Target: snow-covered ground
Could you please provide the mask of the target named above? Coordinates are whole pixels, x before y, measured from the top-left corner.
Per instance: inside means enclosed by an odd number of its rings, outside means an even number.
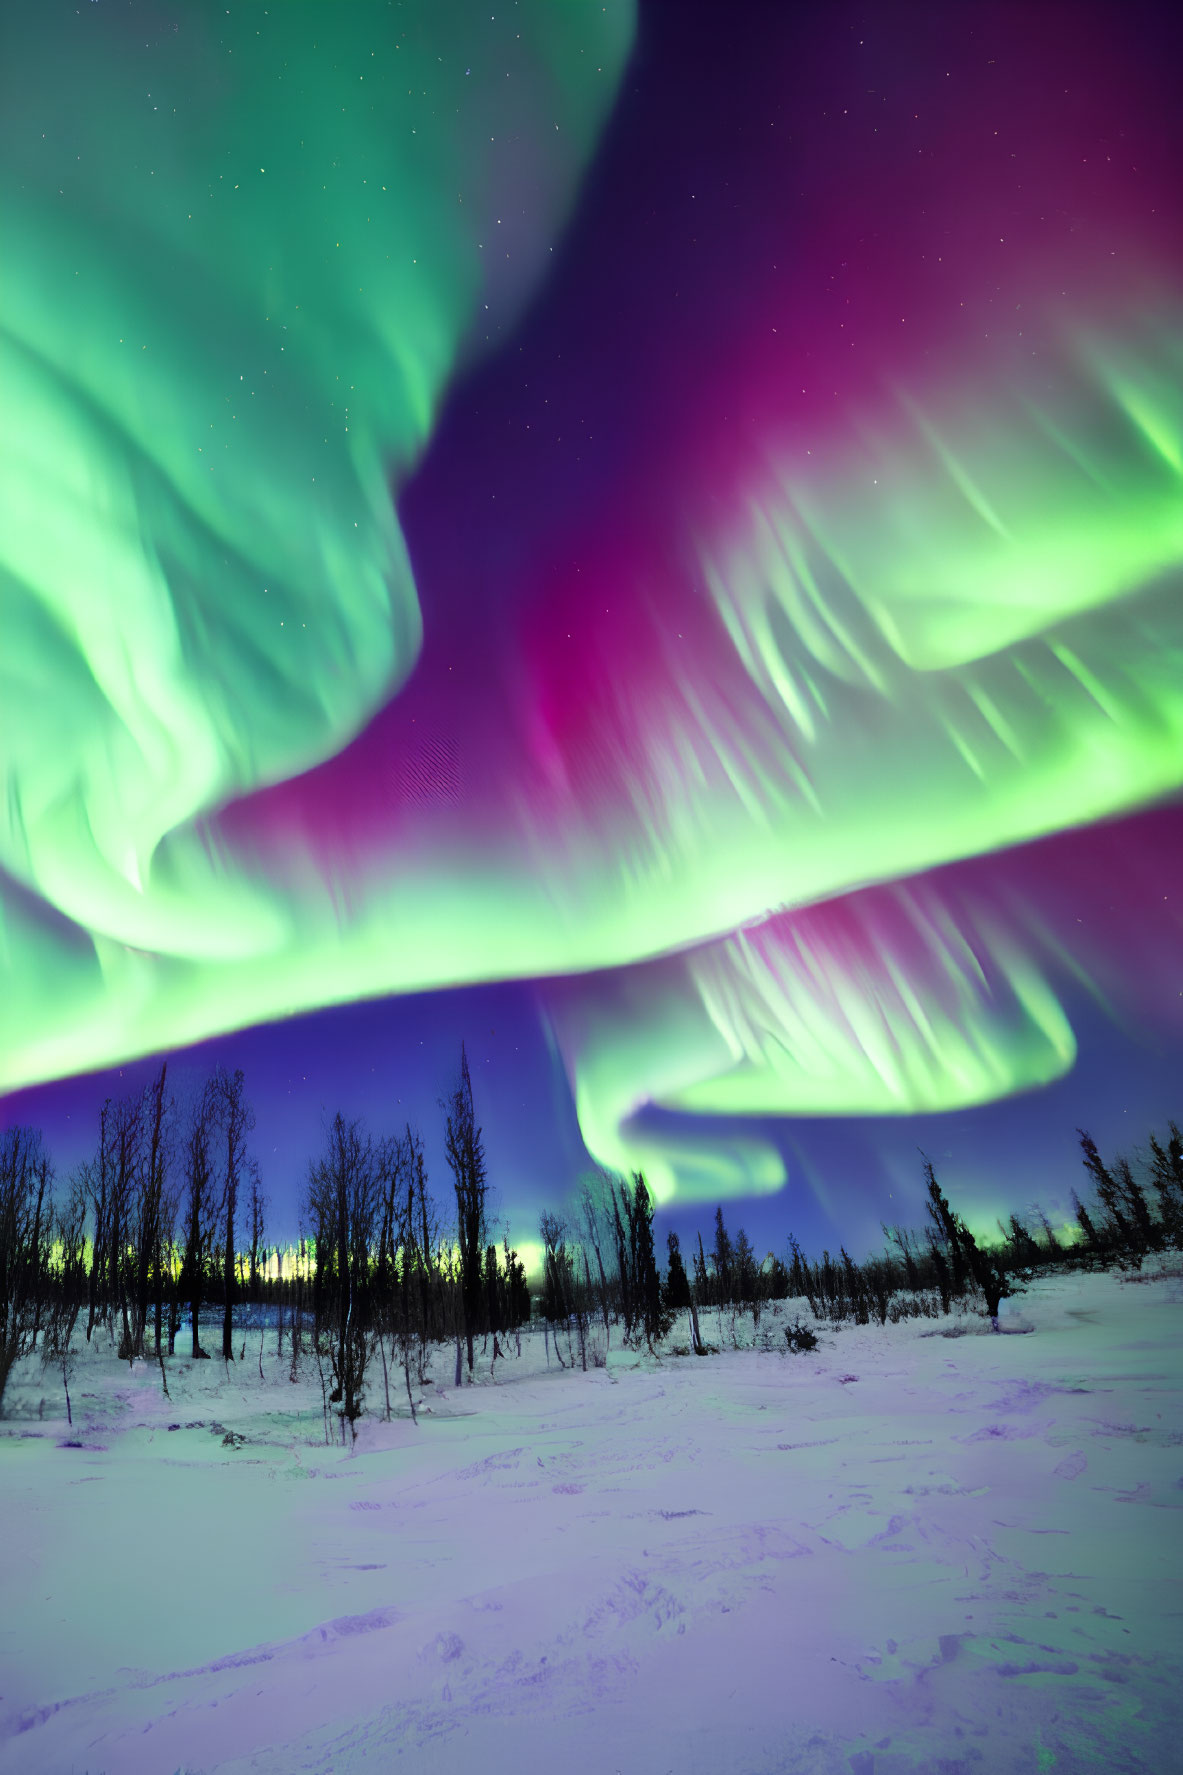
[[[364,1421],[356,1449],[324,1446],[319,1383],[290,1385],[269,1333],[259,1382],[257,1333],[242,1364],[171,1362],[167,1402],[157,1368],[83,1354],[73,1377],[74,1431],[66,1430],[60,1387],[34,1363],[15,1372],[0,1440],[0,1771],[81,1775],[384,1770],[577,1775],[934,1775],[1143,1770],[1161,1775],[1183,1767],[1183,1280],[1088,1276],[1042,1282],[1004,1311],[1005,1337],[973,1318],[825,1332],[815,1355],[730,1351],[707,1359],[612,1357],[607,1371],[547,1372],[540,1335],[480,1386],[454,1391],[444,1351],[420,1423]]]

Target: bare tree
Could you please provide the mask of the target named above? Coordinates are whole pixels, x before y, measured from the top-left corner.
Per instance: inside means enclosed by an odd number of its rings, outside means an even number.
[[[191,1354],[194,1359],[207,1359],[209,1353],[201,1347],[199,1327],[200,1308],[207,1280],[217,1208],[214,1189],[212,1144],[214,1136],[217,1109],[213,1081],[209,1081],[192,1107],[183,1146],[183,1176],[181,1214],[182,1249],[181,1290],[189,1305],[191,1325]]]
[[[251,1300],[257,1299],[259,1287],[259,1265],[260,1255],[264,1250],[265,1220],[269,1199],[263,1192],[257,1163],[252,1159],[249,1164],[249,1183],[247,1203],[248,1271],[248,1287]]]
[[[486,1247],[484,1269],[485,1307],[485,1318],[488,1331],[493,1340],[493,1351],[491,1372],[495,1372],[496,1362],[501,1355],[500,1336],[506,1325],[504,1282],[499,1272],[496,1245],[491,1243]]]
[[[626,1344],[631,1341],[637,1317],[637,1304],[635,1296],[635,1250],[629,1235],[635,1240],[635,1231],[632,1219],[632,1203],[629,1186],[619,1179],[608,1177],[606,1183],[611,1230],[614,1238],[620,1309],[624,1320]]]
[[[437,1267],[437,1274],[448,1325],[454,1341],[455,1356],[453,1385],[458,1388],[463,1384],[464,1358],[464,1325],[460,1252],[457,1244],[450,1242],[441,1247]]]
[[[508,1231],[503,1235],[503,1272],[505,1280],[506,1326],[514,1330],[517,1355],[521,1356],[520,1326],[529,1323],[531,1314],[531,1298],[523,1262],[516,1250],[510,1246]]]
[[[167,1070],[166,1062],[144,1096],[139,1116],[140,1132],[136,1154],[136,1171],[129,1207],[128,1234],[133,1272],[130,1293],[130,1355],[142,1357],[150,1297],[154,1297],[156,1346],[159,1354],[161,1342],[161,1319],[163,1223],[167,1217],[167,1174],[170,1160],[172,1105],[165,1095]]]
[[[429,1344],[442,1330],[439,1294],[438,1256],[440,1241],[438,1210],[429,1190],[422,1140],[418,1132],[407,1125],[406,1134],[408,1207],[407,1220],[408,1235],[414,1254],[414,1267],[418,1296],[418,1381],[421,1386],[425,1383]]]
[[[563,1223],[553,1213],[544,1211],[540,1216],[539,1229],[544,1248],[543,1317],[553,1334],[556,1355],[561,1367],[566,1367],[559,1343],[558,1326],[568,1326],[571,1309],[570,1283],[571,1279],[570,1257],[565,1243]],[[568,1340],[568,1353],[570,1357],[570,1345]]]
[[[85,1178],[80,1171],[72,1177],[67,1199],[53,1215],[53,1260],[49,1276],[49,1304],[42,1345],[42,1360],[45,1365],[56,1367],[61,1376],[66,1402],[68,1423],[73,1424],[69,1384],[74,1362],[72,1343],[74,1328],[87,1295],[86,1254],[86,1224],[88,1213],[88,1199]]]
[[[90,1268],[88,1278],[88,1316],[85,1336],[89,1344],[97,1317],[108,1317],[114,1290],[111,1268],[114,1258],[111,1241],[110,1190],[110,1142],[108,1136],[108,1124],[111,1114],[111,1104],[108,1098],[101,1107],[99,1122],[99,1143],[96,1155],[84,1164],[81,1172],[93,1225]]]
[[[585,1264],[589,1247],[595,1258],[597,1270],[597,1295],[605,1333],[606,1347],[610,1345],[610,1289],[604,1261],[603,1249],[607,1234],[605,1199],[612,1181],[610,1175],[601,1169],[591,1178],[585,1178],[582,1182],[577,1200],[576,1213],[580,1233],[584,1242]]]
[[[378,1245],[373,1280],[375,1306],[374,1329],[382,1366],[386,1421],[391,1415],[386,1339],[390,1335],[393,1350],[407,1317],[406,1304],[407,1287],[400,1271],[400,1248],[402,1244],[404,1195],[401,1187],[404,1152],[402,1140],[397,1137],[381,1142],[378,1148]],[[416,1414],[409,1383],[409,1350],[405,1367],[412,1418]]]
[[[18,1125],[0,1134],[0,1412],[13,1363],[35,1348],[46,1298],[52,1229],[51,1196],[52,1168],[39,1131]]]
[[[380,1154],[359,1121],[347,1122],[338,1111],[329,1127],[325,1155],[310,1167],[307,1197],[308,1212],[315,1230],[317,1266],[321,1281],[320,1310],[329,1337],[333,1379],[332,1402],[340,1406],[343,1440],[346,1421],[356,1436],[356,1420],[361,1414],[366,1371],[374,1343],[371,1285],[371,1256],[380,1208]]]
[[[181,1274],[180,1267],[181,1249],[178,1237],[178,1225],[181,1203],[181,1180],[175,1168],[172,1180],[165,1194],[162,1206],[159,1247],[156,1262],[156,1271],[158,1288],[157,1339],[159,1346],[160,1332],[159,1308],[162,1294],[167,1300],[167,1355],[174,1357],[176,1337],[180,1327],[181,1309]],[[174,1145],[179,1157],[180,1141],[174,1129]]]
[[[300,1358],[303,1350],[304,1332],[304,1305],[308,1255],[308,1249],[303,1220],[300,1221],[295,1262],[294,1286],[290,1325],[291,1358],[288,1381],[292,1384],[297,1383]]]
[[[143,1149],[143,1105],[141,1100],[129,1097],[114,1104],[107,1126],[110,1149],[107,1161],[109,1186],[108,1201],[110,1255],[114,1300],[121,1322],[119,1346],[120,1358],[133,1362],[137,1353],[131,1320],[130,1296],[134,1285],[132,1232],[136,1206],[136,1191]]]
[[[233,1312],[236,1259],[235,1237],[238,1196],[248,1169],[247,1136],[254,1126],[254,1114],[245,1098],[243,1071],[237,1068],[232,1075],[219,1067],[214,1079],[214,1101],[216,1105],[223,1167],[222,1190],[223,1243],[222,1248],[224,1299],[222,1357],[228,1363],[233,1357]]]
[[[426,1189],[421,1143],[408,1126],[405,1135],[385,1140],[376,1149],[378,1177],[378,1247],[374,1278],[374,1330],[383,1370],[385,1414],[389,1421],[391,1408],[385,1341],[388,1335],[399,1359],[412,1420],[417,1422],[417,1410],[411,1370],[415,1364],[422,1385],[425,1364],[424,1345],[429,1312],[430,1254],[424,1255],[419,1244],[420,1219],[417,1189]]]

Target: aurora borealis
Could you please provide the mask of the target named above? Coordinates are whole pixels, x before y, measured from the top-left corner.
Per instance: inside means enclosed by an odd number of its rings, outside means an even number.
[[[604,4],[106,5],[36,7],[4,24],[0,237],[2,722],[0,1088],[19,1090],[352,1000],[517,982],[565,1070],[586,1148],[605,1163],[644,1166],[662,1203],[770,1194],[787,1178],[768,1119],[932,1115],[992,1103],[1072,1075],[1079,999],[1179,1052],[1183,933],[1174,893],[1183,832],[1183,297],[1170,27],[1154,8],[978,7],[943,10]]]

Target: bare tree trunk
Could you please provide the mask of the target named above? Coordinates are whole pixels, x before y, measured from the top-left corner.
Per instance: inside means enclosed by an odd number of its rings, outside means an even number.
[[[389,1422],[391,1418],[391,1407],[389,1389],[388,1367],[386,1357],[384,1336],[379,1331],[378,1338],[378,1345],[382,1363],[384,1386],[385,1408],[385,1421]]]
[[[297,1382],[298,1365],[302,1342],[302,1302],[300,1292],[301,1285],[298,1284],[293,1316],[289,1328],[289,1339],[291,1350],[289,1381],[293,1384]]]
[[[233,1358],[232,1340],[235,1267],[234,1260],[234,1198],[232,1189],[228,1189],[223,1260],[224,1305],[223,1309],[222,1354],[227,1366]]]
[[[326,1445],[330,1443],[328,1404],[328,1394],[318,1337],[314,1331],[313,1342],[322,1390],[322,1407],[324,1423],[324,1432]]]
[[[417,1424],[417,1413],[410,1380],[410,1354],[409,1345],[404,1345],[404,1356],[403,1363],[404,1377],[408,1400],[413,1422]]]
[[[279,1361],[282,1357],[282,1347],[284,1326],[285,1308],[283,1293],[284,1285],[282,1271],[282,1250],[277,1244],[276,1249],[277,1270],[276,1287],[277,1315],[277,1336],[276,1357]]]
[[[120,1303],[123,1333],[121,1348],[121,1353],[129,1362],[129,1366],[133,1365],[136,1352],[134,1346],[128,1314],[126,1290],[121,1282],[120,1291]]]

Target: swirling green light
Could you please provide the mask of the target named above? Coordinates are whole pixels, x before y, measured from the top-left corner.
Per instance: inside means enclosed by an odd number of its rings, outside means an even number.
[[[655,1124],[653,1108],[704,1116],[922,1115],[987,1102],[1061,1077],[1077,1054],[1071,1026],[1031,951],[1037,934],[959,905],[933,885],[914,884],[853,895],[673,957],[594,978],[578,992],[559,991],[551,1011],[559,1046],[571,1074],[583,1138],[600,1161],[614,1169],[646,1168],[660,1199],[695,1197],[697,1173],[706,1172],[705,1194],[749,1194],[782,1181],[782,1163],[769,1143]]]
[[[388,487],[414,464],[457,359],[482,347],[477,310],[503,325],[532,285],[604,118],[632,39],[633,5],[530,0],[500,26],[476,3],[391,9],[363,4],[192,6],[164,22],[148,12],[126,27],[105,9],[65,23],[39,7],[7,22],[0,127],[0,226],[6,246],[0,293],[0,630],[4,638],[0,738],[6,793],[0,804],[0,867],[103,940],[218,964],[275,952],[293,941],[292,909],[203,866],[191,820],[243,791],[287,777],[336,752],[409,672],[420,642],[419,604]]]
[[[388,8],[186,8],[179,45],[151,45],[151,91],[128,42],[92,19],[54,43],[54,128],[32,127],[50,54],[47,15],[32,7],[12,27],[0,107],[0,227],[12,247],[0,282],[0,1086],[89,1068],[331,1002],[496,978],[616,969],[689,950],[628,1026],[593,993],[568,1018],[565,1042],[588,1143],[607,1162],[645,1164],[659,1190],[776,1187],[779,1159],[734,1143],[675,1150],[645,1119],[645,1104],[701,1114],[944,1109],[1053,1078],[1071,1062],[1072,1034],[1020,936],[978,931],[991,958],[987,993],[962,928],[937,929],[936,914],[913,900],[933,967],[883,949],[884,972],[854,971],[811,940],[794,953],[734,933],[806,905],[1130,809],[1183,783],[1183,329],[1132,301],[1102,334],[1047,323],[1039,381],[969,376],[957,387],[889,395],[808,445],[773,436],[731,511],[687,524],[679,584],[698,587],[711,615],[708,639],[695,648],[670,635],[657,693],[638,717],[594,736],[613,791],[590,807],[577,769],[545,775],[524,744],[489,734],[490,775],[508,784],[493,821],[404,833],[338,881],[295,841],[268,849],[203,818],[231,799],[336,752],[405,677],[419,645],[419,605],[388,485],[406,476],[427,439],[448,378],[520,302],[595,142],[631,41],[632,6],[522,5],[514,16],[527,56],[504,92],[483,70],[508,49],[475,5],[410,12],[414,28],[392,36]],[[615,690],[632,717],[626,660]]]

